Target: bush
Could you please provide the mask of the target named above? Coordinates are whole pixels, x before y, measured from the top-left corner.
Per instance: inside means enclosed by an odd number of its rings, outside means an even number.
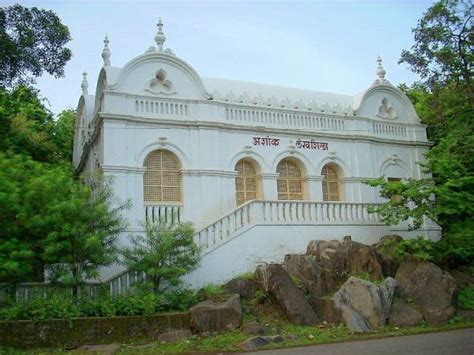
[[[132,248],[125,248],[121,251],[124,258],[124,264],[131,270],[145,272],[147,276],[147,280],[155,293],[160,292],[160,287],[167,286],[172,288],[181,284],[181,277],[195,268],[198,264],[200,260],[199,250],[193,239],[194,234],[194,230],[191,224],[187,223],[159,221],[157,224],[145,224],[145,234],[132,236],[131,240]]]
[[[459,290],[457,298],[458,306],[462,309],[470,310],[474,310],[474,288],[472,287],[464,287]]]
[[[397,245],[397,249],[396,256],[401,259],[402,259],[408,255],[411,255],[421,260],[428,261],[436,261],[437,257],[437,249],[436,245],[433,241],[419,237],[415,239],[411,239],[403,240]]]

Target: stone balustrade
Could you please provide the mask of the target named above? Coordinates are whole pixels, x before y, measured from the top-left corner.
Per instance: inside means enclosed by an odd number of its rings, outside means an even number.
[[[195,236],[195,241],[203,253],[213,249],[219,245],[230,239],[238,233],[253,225],[300,225],[383,225],[377,213],[368,213],[369,207],[376,207],[377,204],[342,202],[284,201],[266,201],[255,200],[249,201],[198,232]]]

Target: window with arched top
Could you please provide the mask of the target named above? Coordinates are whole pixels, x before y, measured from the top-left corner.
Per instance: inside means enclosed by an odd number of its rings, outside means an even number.
[[[235,167],[237,174],[235,181],[236,191],[236,201],[237,205],[240,205],[247,201],[257,199],[258,193],[257,175],[255,165],[251,162],[247,160],[240,160]]]
[[[143,180],[144,196],[144,203],[167,202],[182,202],[181,191],[181,165],[176,155],[169,151],[165,150],[155,150],[148,154],[144,162],[145,171]]]
[[[300,169],[295,162],[285,159],[280,162],[277,167],[277,173],[280,175],[277,179],[278,199],[283,200],[303,200],[303,188],[302,175]]]
[[[340,178],[337,167],[331,164],[330,164],[323,167],[322,172],[323,179],[322,183],[323,197],[323,201],[340,201]]]

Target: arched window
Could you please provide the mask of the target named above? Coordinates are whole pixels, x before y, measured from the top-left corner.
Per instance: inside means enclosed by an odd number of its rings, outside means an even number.
[[[249,161],[245,160],[241,160],[236,164],[235,169],[237,172],[237,176],[235,181],[236,187],[236,201],[237,205],[240,205],[247,201],[257,199],[258,193],[257,178],[255,166]]]
[[[340,184],[339,180],[340,178],[337,171],[337,167],[332,164],[328,164],[323,167],[322,172],[323,179],[322,183],[323,197],[323,201],[340,201]]]
[[[303,200],[302,176],[301,172],[298,166],[290,160],[286,159],[280,162],[277,167],[277,172],[279,176],[277,180],[278,199],[283,200]]]
[[[144,164],[145,170],[143,183],[144,193],[144,203],[165,202],[181,202],[181,182],[180,163],[176,156],[172,152],[164,150],[155,150],[146,157]]]

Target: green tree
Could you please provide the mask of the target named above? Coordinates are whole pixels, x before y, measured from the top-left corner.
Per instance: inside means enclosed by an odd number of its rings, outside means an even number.
[[[473,17],[473,6],[471,2],[454,0],[443,0],[437,2],[425,12],[414,31],[415,43],[410,51],[404,50],[399,63],[407,63],[414,72],[419,74],[423,80],[410,87],[402,86],[401,88],[413,102],[422,122],[428,125],[428,136],[435,144],[427,154],[427,162],[423,165],[427,172],[432,173],[432,179],[424,179],[420,181],[409,180],[401,183],[389,183],[380,178],[369,182],[373,186],[379,186],[382,196],[390,199],[378,209],[387,222],[392,224],[414,217],[414,227],[419,227],[423,215],[437,221],[443,228],[442,238],[436,247],[437,261],[451,267],[474,263],[474,105],[473,96],[472,71],[474,38],[472,29]]]
[[[57,163],[63,161],[71,161],[72,157],[74,126],[76,116],[75,109],[63,110],[55,120],[52,114],[44,105],[37,90],[23,85],[10,90],[0,89],[0,151],[29,155],[35,160],[50,163]]]
[[[120,214],[126,205],[112,206],[110,189],[106,186],[93,189],[74,179],[71,166],[67,164],[51,166],[34,161],[30,158],[19,155],[9,156],[0,152],[0,236],[0,282],[14,283],[41,279],[45,264],[51,270],[53,279],[76,289],[85,279],[94,278],[100,266],[108,265],[115,261],[116,253],[115,243],[118,236],[125,228]]]
[[[54,122],[53,135],[53,140],[56,147],[57,153],[58,158],[65,161],[71,162],[72,160],[74,133],[76,115],[76,110],[72,109],[68,109],[63,111],[59,114]]]
[[[72,56],[70,49],[64,47],[71,39],[68,28],[63,24],[54,12],[41,9],[35,7],[29,8],[17,4],[12,6],[0,8],[0,64],[0,87],[11,87],[17,84],[28,84],[34,82],[34,78],[40,76],[45,72],[58,77],[64,76],[64,67],[66,63]]]
[[[197,266],[200,260],[199,250],[193,239],[194,231],[190,223],[166,223],[163,221],[155,224],[145,224],[145,234],[132,236],[132,244],[130,248],[126,248],[122,250],[125,265],[131,270],[145,272],[148,282],[149,280],[154,292],[157,293],[163,283],[170,286],[176,286],[180,284],[180,278]]]

